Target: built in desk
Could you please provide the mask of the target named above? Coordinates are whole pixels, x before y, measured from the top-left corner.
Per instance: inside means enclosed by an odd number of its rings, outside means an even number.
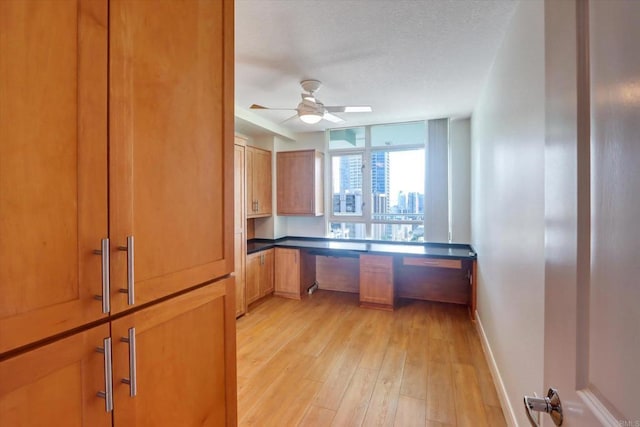
[[[287,292],[285,296],[303,298],[307,293],[307,289],[315,284],[324,289],[360,293],[360,305],[364,307],[392,310],[398,297],[468,305],[471,318],[475,320],[476,300],[477,255],[470,245],[462,244],[388,242],[321,238],[286,237],[274,240],[252,239],[247,244],[248,254],[272,248],[279,248],[299,251],[300,266],[299,271],[299,292]],[[282,271],[281,275],[290,275],[291,271]],[[279,268],[276,255],[276,277]],[[280,269],[289,268],[281,265]]]

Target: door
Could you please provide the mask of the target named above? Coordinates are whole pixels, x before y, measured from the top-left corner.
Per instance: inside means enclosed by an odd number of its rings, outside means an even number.
[[[269,216],[272,212],[272,179],[271,152],[253,147],[246,147],[246,172],[247,181],[246,185],[247,191],[246,197],[247,209],[247,217],[251,218]]]
[[[233,0],[218,1],[152,2],[124,0],[110,1],[110,217],[113,311],[117,312],[231,273],[233,267]]]
[[[270,294],[274,291],[274,249],[269,249],[262,252],[262,264],[261,268],[260,289],[260,295],[263,296]]]
[[[260,289],[262,253],[263,252],[247,255],[246,260],[246,270],[245,280],[246,285],[245,296],[247,305],[259,299],[260,295]]]
[[[366,306],[367,303],[386,308],[393,308],[394,300],[393,260],[392,256],[370,255],[364,254],[360,256],[360,289],[359,296],[361,304]]]
[[[299,262],[300,254],[298,249],[275,248],[275,271],[274,278],[275,294],[281,296],[289,298],[300,299],[301,290],[300,285],[300,266]]]
[[[97,352],[96,348],[104,348],[104,339],[109,337],[109,326],[105,324],[71,336],[0,362],[0,425],[5,426],[45,426],[49,425],[110,427],[112,423],[111,412],[106,412],[105,401],[96,394],[105,391],[105,354]]]
[[[637,219],[640,215],[640,200],[637,196],[640,188],[640,95],[638,81],[640,57],[636,42],[640,37],[640,3],[632,1],[606,2],[548,2],[546,8],[548,137],[547,142],[547,166],[562,164],[562,168],[546,167],[547,254],[545,300],[545,386],[558,388],[565,415],[563,426],[640,426],[639,383],[640,341],[638,337],[640,289],[637,279],[640,275],[637,252],[640,235]],[[544,414],[545,425],[553,425]]]
[[[210,426],[235,425],[236,390],[235,385],[235,319],[232,294],[234,290],[233,278],[227,278],[126,316],[112,322],[113,348],[114,422],[115,426]]]
[[[107,239],[107,1],[68,0],[56,2],[31,2],[16,0],[0,2],[0,153],[0,354],[10,350],[105,317],[101,302],[93,297],[102,295],[102,257],[93,253],[101,248],[101,239]]]

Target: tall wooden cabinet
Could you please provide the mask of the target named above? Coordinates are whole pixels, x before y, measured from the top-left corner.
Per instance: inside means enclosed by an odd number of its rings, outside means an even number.
[[[324,214],[324,177],[324,154],[316,150],[302,150],[298,151],[277,152],[277,209],[278,215],[293,215],[320,216]]]
[[[129,0],[65,0],[56,2],[0,1],[0,51],[11,60],[0,67],[0,330],[0,423],[18,416],[26,417],[8,425],[40,424],[40,415],[63,425],[236,425],[235,357],[235,298],[233,254],[233,1],[142,2]],[[105,366],[113,370],[112,390],[106,382]],[[132,371],[137,373],[137,394],[131,390]],[[172,407],[171,411],[157,411],[157,407]],[[116,410],[109,412],[111,397]],[[195,288],[176,297],[165,298]]]
[[[0,6],[0,51],[3,57],[0,69],[0,355],[5,352],[105,317],[101,304],[93,295],[102,295],[101,276],[101,258],[92,252],[101,249],[101,240],[108,237],[107,212],[107,3],[84,1],[49,2],[1,1]]]
[[[272,215],[272,152],[254,147],[246,146],[246,204],[247,218],[252,218],[263,217]]]
[[[236,318],[246,312],[246,255],[246,242],[247,238],[246,229],[246,200],[245,155],[246,141],[236,136],[234,140],[234,244],[234,269],[236,293],[235,292],[236,306]]]

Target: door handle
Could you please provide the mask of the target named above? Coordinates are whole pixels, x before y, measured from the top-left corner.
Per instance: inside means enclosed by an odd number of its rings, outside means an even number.
[[[134,236],[127,236],[127,246],[118,246],[118,250],[127,252],[127,289],[121,288],[119,292],[128,294],[128,305],[135,305],[134,270],[134,259],[135,255],[134,250]]]
[[[135,397],[137,393],[137,382],[136,359],[136,345],[135,328],[131,327],[128,331],[128,337],[121,337],[119,341],[128,343],[129,347],[129,378],[125,378],[121,379],[121,382],[129,385],[130,393],[129,393],[131,397]]]
[[[97,393],[98,397],[105,399],[105,412],[113,412],[113,395],[112,372],[112,346],[111,337],[103,338],[103,347],[96,348],[96,352],[104,354],[104,374],[105,390]]]
[[[102,301],[102,312],[106,314],[110,313],[110,278],[109,271],[110,267],[109,246],[109,238],[103,238],[101,241],[101,250],[94,250],[93,253],[97,255],[101,255],[102,271],[102,295],[94,295],[94,299]]]
[[[563,411],[559,395],[556,389],[549,388],[547,395],[547,397],[543,398],[524,396],[524,405],[527,412],[527,416],[530,422],[533,427],[539,427],[539,423],[535,418],[533,412],[541,412],[548,413],[556,426],[561,426],[563,422]]]

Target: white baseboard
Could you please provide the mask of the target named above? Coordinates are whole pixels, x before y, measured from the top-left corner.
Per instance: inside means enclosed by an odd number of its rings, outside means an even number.
[[[518,427],[518,425],[513,408],[508,398],[508,395],[504,383],[502,379],[492,351],[487,339],[481,320],[477,311],[475,312],[476,323],[476,328],[480,337],[483,350],[488,363],[491,374],[503,411],[508,427]]]

